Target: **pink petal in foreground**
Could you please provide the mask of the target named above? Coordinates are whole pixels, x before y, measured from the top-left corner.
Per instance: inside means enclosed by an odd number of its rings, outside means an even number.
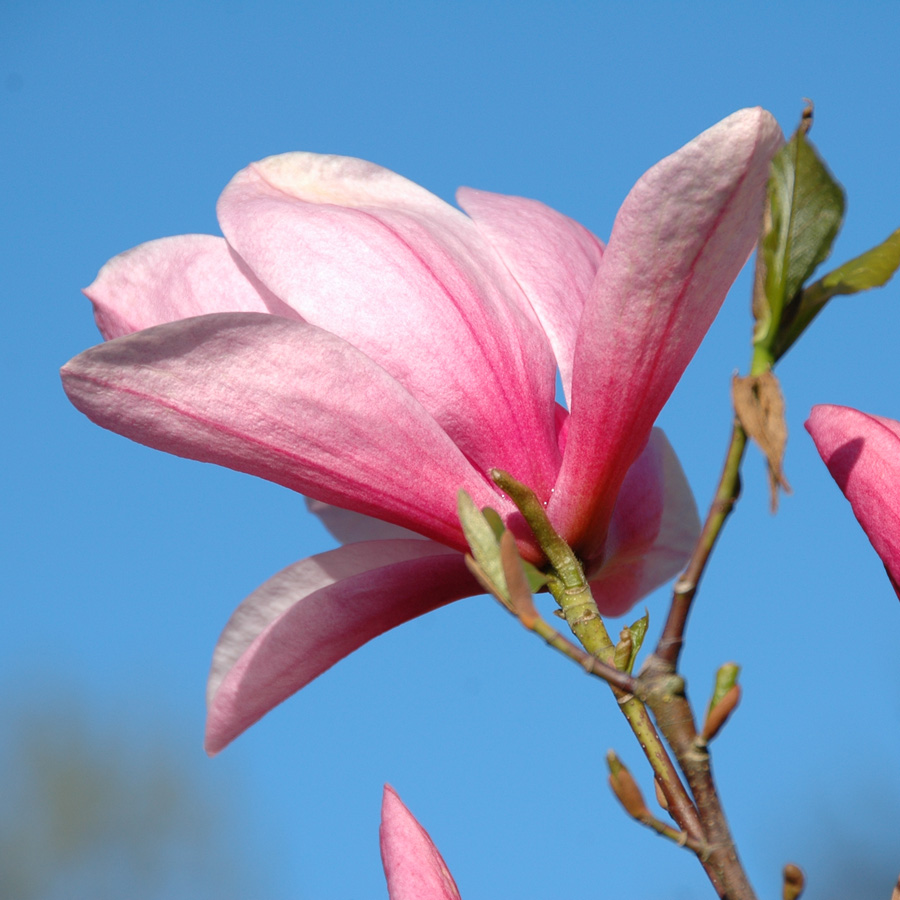
[[[443,859],[428,834],[404,805],[393,789],[387,784],[384,789],[380,832],[381,852],[390,900],[460,900],[459,891]]]
[[[461,598],[481,592],[465,566],[462,555],[430,541],[398,540],[356,543],[295,563],[266,582],[239,605],[225,629],[215,650],[208,689],[206,752],[215,754],[275,706],[369,640],[409,620]]]
[[[458,201],[500,256],[525,293],[538,316],[554,350],[566,399],[570,401],[572,371],[577,335],[585,301],[595,278],[603,250],[603,243],[580,224],[536,200],[497,194],[461,187],[457,193]]]
[[[698,346],[755,243],[758,234],[770,159],[783,140],[773,116],[757,108],[734,113],[649,170],[635,185],[619,212],[582,317],[574,364],[571,411],[564,461],[550,506],[551,517],[566,537],[589,556],[602,544],[615,497],[627,471],[644,446],[653,423]]]
[[[206,235],[182,235],[144,243],[109,260],[100,271],[96,279],[84,292],[94,305],[96,323],[105,339],[111,339],[164,323],[206,314],[222,312],[271,312],[295,319],[299,316],[241,270],[239,263],[223,238]]]
[[[465,549],[456,511],[455,489],[465,487],[480,505],[494,505],[503,515],[512,509],[470,464],[423,408],[386,372],[346,342],[307,323],[251,313],[209,315],[159,326],[94,347],[69,362],[63,369],[63,381],[70,400],[96,423],[154,448],[250,473],[322,500],[393,522],[460,549]]]
[[[806,425],[825,464],[850,503],[855,515],[883,563],[896,593],[900,599],[900,422],[864,413],[851,408],[831,405],[816,405],[812,410]]]
[[[629,470],[616,501],[607,538],[602,566],[593,571],[587,562],[588,575],[594,596],[601,613],[612,616],[622,615],[649,593],[675,576],[686,564],[700,534],[700,521],[694,497],[675,453],[662,431],[654,427],[645,450]]]
[[[478,467],[503,467],[547,497],[560,462],[553,426],[555,364],[549,343],[528,300],[470,219],[423,188],[379,166],[358,159],[293,152],[256,162],[235,176],[223,192],[218,205],[219,222],[228,241],[259,279],[306,320],[347,340],[389,372],[416,397]]]

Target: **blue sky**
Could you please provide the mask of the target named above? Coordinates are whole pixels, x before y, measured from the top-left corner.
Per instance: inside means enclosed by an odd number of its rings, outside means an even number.
[[[232,608],[264,579],[291,562],[334,545],[295,494],[252,478],[159,454],[96,428],[69,406],[58,384],[58,366],[99,339],[81,290],[109,257],[146,239],[188,232],[217,232],[214,202],[230,176],[255,158],[295,149],[359,156],[392,168],[450,201],[458,184],[534,197],[566,212],[606,239],[618,205],[644,169],[735,109],[763,104],[791,131],[808,96],[817,102],[813,137],[849,193],[848,213],[834,261],[858,254],[900,225],[899,6],[892,3],[692,3],[293,2],[64,3],[6,0],[0,8],[0,151],[3,161],[2,272],[8,335],[2,357],[4,523],[0,695],[6,719],[71,698],[101,735],[118,730],[136,750],[162,740],[221,811],[225,830],[259,895],[278,900],[355,900],[386,895],[376,845],[381,784],[388,780],[436,839],[467,900],[503,897],[711,897],[696,861],[627,820],[607,793],[603,756],[612,745],[648,785],[633,742],[605,690],[556,658],[483,597],[461,602],[376,640],[278,709],[211,762],[202,752],[204,681],[212,647]],[[748,453],[744,495],[701,590],[683,662],[698,705],[719,663],[734,658],[744,666],[745,701],[716,747],[715,765],[741,850],[761,893],[775,896],[781,864],[791,858],[808,868],[812,895],[828,898],[847,863],[878,875],[886,898],[900,864],[900,654],[900,607],[874,554],[801,427],[813,402],[833,402],[900,419],[896,338],[900,324],[900,282],[875,293],[836,300],[781,366],[790,433],[786,472],[794,491],[771,518],[761,460]],[[661,418],[702,506],[707,505],[728,437],[730,376],[749,362],[749,280],[745,271]],[[648,599],[653,630],[664,618],[665,591]],[[573,859],[572,836],[594,851]]]

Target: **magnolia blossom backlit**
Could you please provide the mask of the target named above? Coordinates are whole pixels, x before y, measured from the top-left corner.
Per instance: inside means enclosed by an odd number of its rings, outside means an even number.
[[[465,213],[386,169],[355,159],[296,152],[256,162],[234,176],[218,202],[222,236],[188,235],[151,241],[112,259],[87,291],[106,342],[79,355],[63,368],[64,387],[75,405],[98,424],[157,449],[258,475],[302,493],[344,546],[293,564],[264,584],[238,607],[216,647],[208,689],[207,749],[215,753],[262,715],[360,645],[411,618],[481,590],[463,565],[466,544],[456,514],[457,491],[465,488],[479,507],[492,506],[515,532],[523,557],[540,566],[545,560],[508,498],[495,488],[487,472],[498,467],[532,488],[545,503],[552,523],[582,559],[601,611],[617,616],[677,572],[699,528],[694,502],[675,455],[653,423],[711,323],[758,236],[769,163],[783,136],[769,113],[754,108],[734,113],[649,170],[625,198],[606,245],[578,223],[534,200],[463,189],[456,196]],[[559,372],[567,406],[555,400]]]

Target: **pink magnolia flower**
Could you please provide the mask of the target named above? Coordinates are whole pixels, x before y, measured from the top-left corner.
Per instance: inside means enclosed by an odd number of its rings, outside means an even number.
[[[896,593],[900,599],[900,422],[864,413],[852,408],[830,405],[816,405],[812,410],[806,425],[822,458],[836,482],[850,503],[855,515],[882,561]]]
[[[405,806],[392,788],[386,784],[384,789],[380,833],[381,852],[390,900],[460,900],[459,891],[445,863],[430,837]]]
[[[220,638],[209,675],[207,749],[214,753],[277,704],[365,642],[395,625],[480,590],[465,568],[455,498],[462,487],[480,507],[493,506],[517,534],[522,555],[540,566],[543,557],[509,500],[488,479],[490,468],[502,468],[538,492],[554,525],[582,557],[602,612],[619,615],[678,571],[699,527],[693,500],[675,456],[653,422],[691,358],[754,244],[759,228],[768,164],[783,137],[770,114],[755,108],[735,113],[653,167],[635,185],[618,213],[607,247],[576,222],[535,201],[462,188],[457,196],[467,215],[398,175],[361,160],[296,153],[264,159],[235,175],[218,202],[223,238],[191,235],[152,241],[112,259],[87,291],[106,342],[79,355],[62,369],[71,402],[97,423],[152,447],[261,476],[312,497],[312,508],[347,546],[303,560],[277,574],[240,605]],[[570,410],[555,403],[557,370]]]

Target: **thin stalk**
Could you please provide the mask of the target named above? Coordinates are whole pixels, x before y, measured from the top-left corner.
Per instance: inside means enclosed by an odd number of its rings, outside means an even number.
[[[718,485],[699,538],[687,567],[675,583],[672,601],[664,628],[654,653],[656,657],[676,668],[683,643],[686,624],[695,595],[713,549],[725,523],[739,498],[741,487],[740,470],[747,443],[747,435],[735,414],[727,455]],[[774,356],[765,346],[755,345],[751,360],[750,376],[760,375],[774,367]]]
[[[633,676],[601,661],[569,640],[541,617],[526,619],[520,615],[519,620],[527,628],[543,639],[547,644],[579,665],[588,673],[600,678],[619,690],[631,693],[636,689],[636,681]]]
[[[719,877],[717,889],[722,900],[756,900],[756,896],[739,859],[712,776],[709,750],[704,741],[699,740],[690,705],[686,695],[683,678],[675,671],[674,666],[653,655],[648,660],[638,677],[639,689],[643,698],[652,711],[660,731],[671,748],[691,790],[703,827],[703,833],[709,852],[706,863]]]
[[[735,416],[725,462],[717,489],[693,553],[685,570],[675,583],[672,601],[664,627],[653,656],[675,669],[683,646],[685,629],[692,604],[708,561],[726,520],[732,511],[740,493],[740,468],[747,443],[747,434]]]

